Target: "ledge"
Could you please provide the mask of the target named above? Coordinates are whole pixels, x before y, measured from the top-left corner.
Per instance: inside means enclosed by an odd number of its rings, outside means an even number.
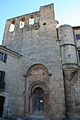
[[[64,46],[68,46],[68,45],[76,47],[76,45],[74,44],[67,43],[65,44],[61,44],[60,47]]]
[[[4,46],[0,45],[0,51],[5,53],[8,54],[9,54],[15,57],[20,58],[22,55],[8,48]]]

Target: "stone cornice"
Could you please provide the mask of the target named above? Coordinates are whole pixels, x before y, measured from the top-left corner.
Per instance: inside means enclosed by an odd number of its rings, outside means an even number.
[[[20,58],[22,55],[8,48],[4,46],[0,45],[0,51],[10,55],[17,58]]]

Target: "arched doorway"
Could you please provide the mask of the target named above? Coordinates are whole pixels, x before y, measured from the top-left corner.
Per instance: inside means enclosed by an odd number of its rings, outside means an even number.
[[[0,96],[0,117],[2,117],[3,111],[4,101],[4,97],[2,96]]]
[[[26,85],[25,83],[26,87],[25,86],[26,90],[26,92],[29,94],[26,94],[25,100],[26,106],[24,107],[25,109],[25,113],[33,114],[37,113],[41,113],[46,115],[47,113],[48,115],[49,111],[47,108],[49,108],[49,90],[48,85],[49,81],[48,70],[44,65],[40,64],[35,64],[33,65],[28,69],[27,74]]]
[[[44,90],[43,92],[42,88],[39,88],[39,87],[35,89],[34,90],[32,94],[32,101],[33,109],[33,113],[37,114],[38,113],[39,114],[44,112]]]

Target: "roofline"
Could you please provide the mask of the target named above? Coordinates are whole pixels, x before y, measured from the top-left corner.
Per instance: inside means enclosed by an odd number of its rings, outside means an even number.
[[[40,6],[39,10],[37,11],[36,11],[29,13],[25,14],[15,17],[13,17],[6,20],[8,21],[12,19],[15,19],[21,17],[25,17],[25,16],[37,13],[41,12],[40,11],[41,6],[42,7],[46,7],[52,5],[54,6],[54,3],[51,3],[51,4]]]
[[[73,29],[77,29],[80,28],[80,26],[73,26]]]
[[[20,17],[24,17],[28,15],[34,14],[40,12],[38,11],[34,12],[31,13],[25,14],[15,17],[13,17],[6,20],[8,21],[12,19],[15,19]]]
[[[39,6],[42,7],[46,7],[52,5],[54,5],[54,3],[50,3],[50,4]]]
[[[10,54],[16,57],[20,58],[22,55],[6,47],[2,45],[0,45],[0,50],[6,51],[5,52]]]

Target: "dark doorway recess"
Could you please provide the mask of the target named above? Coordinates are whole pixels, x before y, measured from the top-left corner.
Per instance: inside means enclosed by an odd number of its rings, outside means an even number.
[[[33,92],[32,99],[33,97],[33,112],[36,113],[40,113],[44,111],[44,91],[40,88],[36,88]]]
[[[4,101],[4,97],[2,96],[0,96],[0,117],[2,117],[3,111]]]

